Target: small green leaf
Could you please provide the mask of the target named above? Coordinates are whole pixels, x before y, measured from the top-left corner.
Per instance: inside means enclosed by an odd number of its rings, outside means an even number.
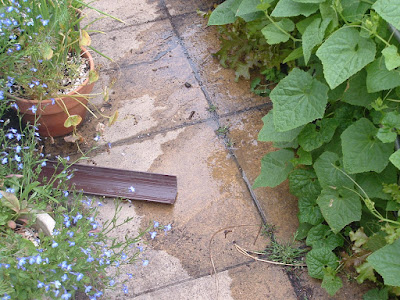
[[[289,162],[294,156],[293,151],[283,149],[273,152],[268,153],[264,156],[261,161],[261,173],[256,179],[254,183],[253,188],[260,187],[274,187],[286,180],[288,175],[294,166]]]
[[[368,262],[364,262],[362,265],[358,266],[356,266],[356,270],[359,274],[356,279],[359,284],[361,284],[367,279],[373,282],[376,282],[376,277],[374,272],[374,268]]]
[[[313,226],[311,224],[307,223],[300,223],[296,232],[295,235],[296,240],[303,240],[307,235],[309,231]]]
[[[378,273],[383,277],[385,285],[396,286],[400,286],[400,254],[400,239],[397,239],[394,243],[386,246],[371,254],[367,259],[367,260]]]
[[[293,0],[294,2],[303,3],[312,3],[317,4],[327,1],[325,0]]]
[[[298,135],[304,126],[301,126],[297,128],[288,131],[282,132],[277,132],[273,123],[273,111],[272,109],[269,113],[262,118],[264,125],[259,133],[258,138],[259,141],[268,142],[290,142],[294,140]]]
[[[387,165],[389,157],[393,151],[393,144],[384,144],[375,137],[378,130],[367,118],[362,118],[356,122],[345,130],[341,135],[344,167],[347,172],[351,174],[372,171],[379,173],[383,171]]]
[[[343,287],[342,281],[336,274],[334,270],[330,271],[331,272],[325,271],[324,273],[323,280],[321,284],[321,287],[325,289],[330,296],[334,296],[339,289]],[[332,269],[328,268],[326,269],[328,269]]]
[[[326,188],[322,190],[320,197],[318,197],[317,202],[321,210],[322,214],[330,227],[334,233],[338,233],[347,225],[355,221],[359,221],[361,218],[361,201],[358,195],[352,191],[345,189],[337,188],[339,189]]]
[[[333,268],[331,269],[336,269],[338,265],[338,259],[335,254],[331,251],[325,248],[321,248],[317,249],[312,249],[306,256],[306,261],[308,268],[308,273],[311,277],[319,279],[323,279],[324,275],[324,270],[328,267]]]
[[[397,168],[400,169],[400,150],[397,150],[397,151],[390,155],[389,159],[392,164]]]
[[[311,170],[301,169],[296,169],[289,174],[289,182],[290,192],[294,195],[298,197],[314,197],[314,198],[318,197],[321,191],[321,187],[317,179],[315,172]]]
[[[390,128],[379,128],[376,136],[381,142],[386,143],[394,143],[397,137],[397,133],[395,132]]]
[[[312,156],[310,152],[306,151],[300,147],[297,151],[297,153],[296,153],[298,157],[294,158],[291,162],[292,162],[294,166],[301,165],[312,165]]]
[[[272,17],[291,17],[296,16],[303,15],[307,17],[309,16],[318,10],[318,4],[310,3],[299,3],[292,0],[280,0],[271,14]]]
[[[387,300],[389,299],[389,295],[387,287],[381,290],[380,290],[376,288],[368,291],[367,293],[363,295],[363,300]]]
[[[383,50],[382,49],[382,54],[385,59],[385,64],[387,69],[390,71],[400,66],[400,55],[399,55],[397,47],[395,45],[391,45]]]
[[[65,120],[64,125],[64,127],[78,126],[82,121],[82,117],[78,115],[71,115]]]
[[[316,197],[311,196],[309,195],[305,195],[307,196],[300,197],[298,200],[298,205],[299,209],[298,218],[300,223],[308,223],[312,225],[316,225],[321,223],[324,219],[317,203],[316,202]]]
[[[383,57],[379,57],[372,63],[366,68],[367,72],[367,82],[366,80],[368,92],[371,93],[394,88],[400,85],[400,73],[394,70],[390,71],[386,68],[385,63]]]
[[[357,29],[348,27],[344,27],[334,32],[319,48],[316,53],[316,54],[323,64],[325,78],[331,89],[333,89],[365,67],[369,63],[373,61],[375,57],[376,48],[375,44],[372,40],[361,37]]]
[[[310,74],[299,69],[295,68],[290,72],[288,76],[281,80],[271,93],[270,97],[274,105],[274,123],[275,127],[278,132],[286,131],[297,128],[308,123],[313,121],[318,118],[322,118],[324,113],[328,98],[327,94],[329,89],[326,85],[313,78]]]
[[[399,30],[400,30],[400,4],[399,0],[378,0],[373,4],[372,8],[386,21],[395,27]]]
[[[267,43],[271,45],[276,44],[277,44],[288,41],[290,37],[289,32],[293,31],[295,27],[294,22],[289,19],[285,18],[274,24],[269,24],[262,29],[261,31],[267,41]]]
[[[291,61],[295,60],[303,56],[303,48],[301,47],[294,49],[283,61],[284,64]]]
[[[332,152],[326,151],[315,161],[314,168],[319,180],[321,187],[326,187],[331,186],[339,188],[344,186],[352,188],[354,184],[347,176],[340,171],[343,169],[341,160],[337,154]]]
[[[366,80],[367,76],[367,72],[363,69],[348,80],[346,89],[341,100],[352,105],[367,107],[374,101],[378,98],[379,94],[377,93],[368,93],[367,90]]]
[[[343,246],[345,240],[339,235],[334,234],[329,227],[323,224],[320,224],[310,229],[306,242],[307,245],[312,247],[313,249],[324,248],[331,250],[334,250],[335,248]]]
[[[317,121],[316,124],[312,123],[307,124],[299,134],[298,139],[299,144],[303,149],[307,151],[311,151],[321,147],[324,143],[328,143],[332,138],[338,125],[337,121],[333,119],[323,119]]]
[[[225,1],[219,5],[217,7],[211,14],[208,21],[208,25],[223,25],[233,23],[236,19],[236,13],[242,1],[243,0],[227,0]]]

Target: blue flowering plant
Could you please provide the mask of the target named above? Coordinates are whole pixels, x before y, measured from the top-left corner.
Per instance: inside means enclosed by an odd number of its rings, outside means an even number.
[[[5,240],[0,241],[2,251],[0,255],[0,295],[9,299],[40,299],[45,295],[52,299],[71,299],[79,291],[86,294],[90,299],[97,299],[103,296],[106,289],[112,289],[119,287],[127,293],[126,281],[133,277],[130,273],[120,274],[119,270],[122,265],[131,264],[141,255],[139,244],[143,233],[132,238],[127,237],[122,241],[117,238],[111,238],[109,233],[133,219],[129,218],[118,222],[118,214],[121,209],[120,202],[116,201],[114,218],[101,224],[98,220],[98,206],[95,201],[77,194],[73,198],[81,198],[79,204],[67,210],[60,206],[55,213],[56,226],[51,236],[46,236],[42,233],[39,234],[39,246],[35,248],[32,244],[28,247],[10,249],[9,245],[21,244],[22,238],[17,235],[8,235]]]

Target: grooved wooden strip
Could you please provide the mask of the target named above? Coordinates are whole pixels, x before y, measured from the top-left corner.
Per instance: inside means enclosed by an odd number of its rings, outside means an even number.
[[[174,204],[177,194],[177,176],[132,171],[75,164],[70,169],[74,171],[74,175],[69,181],[69,187],[74,186],[76,190],[81,191],[86,194],[110,197],[120,197],[126,199],[149,201],[170,204]],[[50,178],[53,174],[62,172],[58,170],[56,162],[47,162],[46,166],[42,168],[40,179],[43,181],[45,177]],[[135,191],[131,192],[130,187],[134,187]]]

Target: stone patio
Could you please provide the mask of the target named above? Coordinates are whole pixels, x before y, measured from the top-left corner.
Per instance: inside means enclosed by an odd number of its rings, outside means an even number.
[[[260,188],[253,191],[251,186],[260,171],[260,158],[274,148],[270,144],[257,142],[257,135],[262,126],[261,119],[271,107],[269,99],[256,96],[249,91],[249,82],[242,80],[235,82],[234,72],[221,67],[211,53],[218,49],[219,44],[215,28],[208,28],[205,20],[196,13],[197,9],[205,11],[213,7],[213,1],[203,0],[126,0],[116,1],[100,0],[93,3],[97,8],[124,20],[126,24],[107,19],[98,22],[92,27],[105,32],[92,34],[92,46],[115,60],[111,62],[94,53],[96,64],[101,66],[101,78],[96,88],[99,93],[104,85],[109,85],[116,79],[111,89],[109,105],[103,113],[110,114],[118,109],[120,115],[117,123],[107,129],[99,142],[99,149],[93,152],[92,162],[99,166],[175,175],[178,179],[178,196],[174,206],[134,201],[124,204],[121,217],[134,216],[134,223],[120,229],[120,236],[136,234],[154,220],[164,224],[172,223],[172,231],[165,236],[161,234],[152,241],[148,236],[145,256],[150,265],[143,267],[141,260],[135,265],[125,267],[124,271],[135,274],[128,284],[130,292],[126,295],[119,291],[110,291],[105,299],[196,299],[245,300],[270,299],[274,300],[307,299],[362,299],[362,290],[357,284],[344,281],[345,288],[332,298],[327,295],[318,282],[307,276],[307,270],[295,270],[255,261],[239,253],[234,247],[235,243],[249,250],[263,250],[269,241],[258,232],[263,221],[276,227],[275,238],[283,243],[291,240],[298,224],[296,199],[288,193],[288,184],[284,183],[274,189]],[[114,204],[107,198],[101,212],[103,220],[108,218]],[[225,126],[230,130],[225,134],[218,134],[216,130]],[[99,16],[92,12],[88,14],[91,20]],[[93,100],[101,106],[101,96]],[[90,120],[89,126],[94,126],[95,120]],[[215,275],[211,262],[215,264]]]

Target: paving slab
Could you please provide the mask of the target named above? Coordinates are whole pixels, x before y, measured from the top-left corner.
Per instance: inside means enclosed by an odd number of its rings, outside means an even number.
[[[99,65],[104,69],[114,68],[119,69],[127,65],[136,64],[155,61],[178,46],[179,42],[173,31],[171,23],[167,20],[156,21],[142,24],[133,27],[131,26],[123,27],[119,30],[97,35],[93,39],[92,47],[111,58],[113,62],[96,53],[93,54],[97,65]]]
[[[235,82],[235,74],[233,70],[223,68],[212,54],[219,50],[220,41],[218,40],[216,27],[206,27],[206,20],[202,17],[194,13],[183,16],[174,17],[172,21],[182,39],[191,59],[198,71],[202,84],[207,91],[213,104],[218,107],[217,113],[221,115],[233,112],[266,103],[269,99],[255,95],[250,92],[250,82],[241,78],[238,82]]]
[[[95,10],[85,9],[84,14],[85,17],[82,23],[82,27],[92,22],[97,19],[102,18],[102,19],[90,25],[89,29],[105,32],[122,28],[128,26],[135,25],[165,18],[167,18],[165,11],[161,4],[158,0],[119,0],[117,1],[95,1],[91,5],[96,9],[106,13],[116,18],[120,19],[125,22],[123,23],[103,15]]]
[[[135,203],[135,209],[138,214],[144,216],[142,223],[147,225],[152,219],[164,224],[173,223],[174,234],[165,239],[151,241],[152,249],[159,250],[164,250],[180,260],[186,271],[193,277],[212,272],[210,257],[212,256],[217,270],[241,263],[249,259],[236,252],[233,241],[240,242],[245,247],[261,248],[267,243],[266,239],[261,236],[257,238],[261,220],[252,202],[235,164],[224,147],[222,141],[217,138],[214,131],[218,128],[215,122],[211,121],[159,134],[149,139],[130,144],[113,147],[109,153],[100,154],[93,158],[98,166],[121,168],[132,170],[168,174],[178,176],[178,197],[176,202],[173,206],[151,203]]]
[[[194,77],[191,69],[180,46],[176,48],[155,62],[129,66],[122,69],[120,75],[112,89],[112,97],[116,102],[113,109],[119,110],[119,116],[117,122],[104,133],[104,142],[113,142],[141,134],[182,125],[206,119],[211,116],[207,109],[208,103]]]
[[[263,125],[262,117],[269,112],[267,107],[263,109],[256,109],[246,112],[235,114],[221,119],[221,126],[227,126],[229,130],[228,136],[233,144],[232,149],[247,177],[252,185],[261,171],[261,158],[268,153],[276,150],[271,143],[257,142],[257,136]],[[297,199],[289,193],[288,184],[289,183],[285,182],[274,188],[258,188],[254,190],[256,196],[267,218],[267,222],[275,226],[276,237],[283,242],[288,242],[292,240],[298,226],[298,222],[297,215],[298,211],[297,206]]]

